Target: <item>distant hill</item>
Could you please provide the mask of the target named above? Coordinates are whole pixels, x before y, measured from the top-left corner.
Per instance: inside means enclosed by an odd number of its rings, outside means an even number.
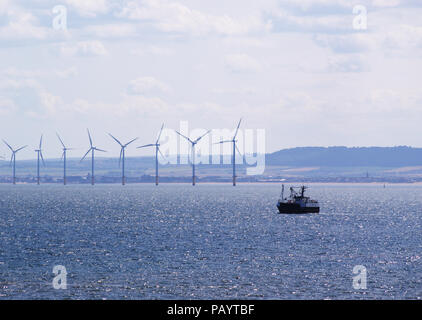
[[[288,149],[284,149],[267,155],[266,160],[266,165],[289,166],[313,166],[336,167],[393,167],[416,166],[422,165],[422,148],[414,148],[405,146],[389,147],[354,147],[350,148],[341,146],[336,146],[332,147],[300,147]]]

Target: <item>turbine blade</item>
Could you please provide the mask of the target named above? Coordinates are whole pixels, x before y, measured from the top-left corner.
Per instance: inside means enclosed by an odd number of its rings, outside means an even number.
[[[42,152],[40,149],[40,154],[42,161],[44,167],[45,165],[45,163]]]
[[[92,148],[92,139],[88,128],[87,130],[89,139],[91,148]]]
[[[155,144],[146,144],[148,145],[143,145],[136,148],[142,148],[146,147],[155,146]]]
[[[42,143],[43,136],[42,134],[40,138],[39,148],[41,151]]]
[[[157,145],[159,141],[161,136],[164,125],[164,123],[163,123],[158,136],[157,141],[156,139],[156,143]]]
[[[208,130],[207,132],[195,140],[195,143],[199,142],[199,140],[200,140],[205,136],[211,132],[211,130]]]
[[[14,153],[12,153],[11,159],[9,165],[10,166],[12,166],[14,155]]]
[[[103,152],[107,152],[107,151],[102,149],[96,148],[95,149],[95,150]]]
[[[236,144],[235,143],[235,148],[241,156],[243,156],[239,149],[238,148]]]
[[[161,151],[159,147],[157,147],[158,150],[160,154],[163,158],[164,160],[168,160],[166,158]]]
[[[56,133],[56,134],[64,149],[65,148],[66,148],[62,140],[57,132]]]
[[[89,153],[92,149],[91,147],[82,158],[80,161],[81,163],[84,159]]]
[[[64,150],[63,152],[60,160],[62,161],[64,158]]]
[[[127,146],[138,139],[138,137],[137,137],[133,139],[124,145],[126,147]]]
[[[175,132],[186,139],[191,143],[194,143],[192,140],[179,132],[175,130]]]
[[[240,118],[238,125],[236,129],[235,134],[233,138],[234,140],[236,137],[238,132],[242,119]]]
[[[194,145],[190,144],[188,147],[188,155],[187,153],[188,159],[188,163],[192,162],[190,160],[192,153],[192,146]]]
[[[122,156],[123,152],[123,147],[122,147],[120,152],[119,161],[119,169],[121,165]]]
[[[232,140],[226,140],[222,141],[214,143],[215,144],[221,144],[229,142],[232,142]]]
[[[109,133],[108,134],[121,146],[123,146],[121,142],[119,140]]]
[[[12,147],[4,140],[3,141],[9,148],[12,152],[14,151]]]
[[[19,148],[20,149],[15,150],[15,153],[27,147],[27,145],[24,146]]]

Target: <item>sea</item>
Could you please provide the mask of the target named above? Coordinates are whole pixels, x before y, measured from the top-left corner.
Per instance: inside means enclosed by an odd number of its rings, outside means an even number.
[[[295,215],[278,214],[276,205],[281,189],[281,184],[240,184],[234,187],[229,184],[199,184],[194,187],[187,184],[162,184],[158,186],[148,184],[108,185],[0,185],[0,299],[422,299],[422,185],[322,184],[309,185],[308,195],[320,202],[321,210],[319,214]]]

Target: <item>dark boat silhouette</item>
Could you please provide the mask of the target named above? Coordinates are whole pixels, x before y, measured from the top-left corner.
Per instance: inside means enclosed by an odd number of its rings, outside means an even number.
[[[319,213],[319,209],[320,210],[318,201],[310,199],[310,198],[305,196],[304,194],[307,187],[303,186],[299,187],[290,187],[290,195],[288,198],[284,198],[284,183],[282,186],[282,191],[280,199],[278,201],[277,206],[279,213],[288,214],[294,214],[315,213]]]

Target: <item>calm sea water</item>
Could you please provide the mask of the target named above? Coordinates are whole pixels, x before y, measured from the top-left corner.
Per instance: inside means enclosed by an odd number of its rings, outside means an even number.
[[[0,299],[244,299],[405,299],[420,299],[422,295],[422,186],[356,186],[346,185],[334,186],[314,185],[308,193],[321,202],[322,213],[314,215],[277,215],[276,203],[280,189],[279,185],[240,185],[235,188],[229,185],[176,185],[131,185],[61,186],[57,185],[25,186],[0,185]],[[52,285],[54,265],[65,265],[68,274],[66,290],[55,290]],[[352,285],[354,275],[352,271],[357,264],[367,268],[367,289],[354,289]]]

